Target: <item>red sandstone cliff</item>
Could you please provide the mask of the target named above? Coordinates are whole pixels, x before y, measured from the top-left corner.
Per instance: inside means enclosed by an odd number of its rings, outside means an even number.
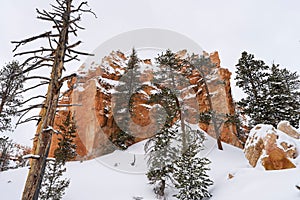
[[[121,133],[121,130],[115,121],[112,109],[112,105],[117,102],[112,102],[112,95],[121,78],[127,72],[127,58],[122,52],[113,52],[101,61],[91,63],[89,66],[81,66],[78,71],[79,77],[69,82],[69,91],[65,93],[61,103],[66,104],[73,104],[74,106],[68,107],[75,119],[77,128],[77,135],[76,139],[78,159],[82,157],[89,158],[95,157],[110,152],[116,148],[111,141]],[[128,140],[126,146],[150,136],[154,130],[158,128],[156,123],[152,123],[155,117],[147,99],[156,88],[152,85],[146,85],[154,78],[153,66],[150,60],[146,60],[141,63],[144,69],[143,73],[139,78],[140,82],[146,84],[141,91],[133,96],[132,119],[128,125],[135,138]],[[230,80],[231,73],[226,69],[220,67],[220,61],[217,51],[209,55],[212,62],[216,64],[214,77],[209,87],[210,93],[214,94],[212,98],[214,109],[220,113],[234,114],[234,109],[233,100],[231,95]],[[184,103],[193,108],[197,108],[198,112],[192,111],[187,114],[190,123],[197,123],[196,118],[190,117],[197,115],[202,112],[209,110],[206,94],[202,92],[196,95],[196,106],[193,98],[186,98]],[[240,147],[242,146],[236,135],[236,128],[235,124],[227,123],[221,127],[221,140],[227,143]],[[207,123],[199,123],[200,127],[209,134],[213,136],[215,135],[211,125]],[[197,71],[194,71],[188,78],[191,85],[201,78]],[[61,123],[66,115],[67,110],[60,110],[56,119],[56,124]],[[57,144],[57,136],[53,136],[53,140],[50,153],[52,156]],[[182,51],[177,56],[184,56],[186,51]],[[186,96],[192,95],[188,92],[181,95]],[[225,84],[212,84],[220,81]]]

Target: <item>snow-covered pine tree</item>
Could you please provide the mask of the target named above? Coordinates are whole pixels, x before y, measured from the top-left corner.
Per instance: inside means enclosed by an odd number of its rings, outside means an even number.
[[[175,186],[178,190],[178,194],[174,195],[177,198],[181,200],[199,200],[208,197],[212,197],[208,190],[208,188],[214,183],[209,178],[207,172],[209,169],[207,165],[211,162],[206,158],[201,158],[196,156],[203,147],[204,135],[198,130],[193,130],[188,127],[187,132],[190,141],[186,151],[182,152],[181,156],[175,161],[174,166],[173,178],[175,183]]]
[[[191,74],[194,66],[192,65],[185,59],[180,58],[169,50],[165,51],[167,52],[160,54],[156,61],[160,69],[155,75],[154,84],[160,91],[152,95],[149,103],[157,103],[164,107],[167,117],[163,129],[146,143],[145,148],[148,158],[148,165],[149,169],[147,176],[151,184],[155,184],[154,191],[160,198],[164,198],[164,191],[166,188],[167,183],[173,185],[174,183],[173,175],[174,171],[174,163],[176,162],[177,156],[185,153],[188,149],[191,142],[189,138],[192,131],[188,128],[185,117],[185,113],[186,109],[190,109],[189,106],[184,104],[185,97],[184,93],[187,94],[187,92],[191,94],[189,90],[193,88],[193,95],[200,91],[194,91],[199,88],[197,84],[193,85],[190,83],[187,77]]]
[[[67,178],[62,178],[63,174],[66,170],[66,168],[63,163],[55,160],[49,160],[47,163],[45,172],[41,186],[39,197],[40,200],[58,200],[62,199],[62,198],[65,193],[65,189],[69,186],[70,180],[66,179]]]
[[[177,115],[181,123],[180,123],[179,127],[181,130],[181,134],[182,150],[186,149],[187,143],[185,137],[186,137],[185,128],[185,116],[190,108],[185,104],[184,106],[184,100],[182,97],[187,94],[190,94],[190,88],[191,85],[187,77],[191,71],[189,71],[190,67],[187,67],[187,61],[174,53],[168,48],[165,53],[160,54],[156,59],[156,63],[159,65],[160,71],[156,72],[154,82],[162,87],[168,88],[169,94],[166,94],[166,98],[167,97],[174,100],[169,102],[169,106],[173,107],[173,108]],[[185,67],[185,70],[181,70]]]
[[[62,124],[58,126],[59,138],[58,147],[55,149],[54,154],[55,158],[48,160],[46,167],[45,174],[42,181],[41,188],[39,196],[39,199],[44,200],[57,200],[61,199],[64,194],[67,187],[69,186],[70,180],[62,177],[66,169],[65,165],[66,161],[73,159],[76,155],[76,144],[75,146],[74,141],[76,130],[75,123],[70,111],[69,111],[65,119]]]
[[[7,130],[11,130],[11,117],[15,116],[19,113],[17,111],[19,106],[21,106],[22,102],[21,103],[22,97],[19,91],[21,91],[23,87],[24,77],[22,70],[22,68],[17,61],[11,61],[13,62],[9,63],[0,70],[0,132],[6,131]]]
[[[178,154],[178,151],[180,151],[176,145],[176,138],[178,138],[179,130],[179,126],[177,123],[173,124],[175,116],[178,114],[178,108],[175,106],[177,105],[175,100],[176,96],[167,88],[161,88],[160,93],[156,93],[151,96],[150,103],[155,102],[161,105],[165,110],[167,114],[163,128],[159,132],[149,139],[145,145],[145,150],[147,158],[147,162],[148,168],[147,177],[150,183],[154,185],[154,191],[156,195],[160,198],[164,198],[167,182],[170,182],[172,179],[173,168],[173,164]],[[165,120],[163,119],[157,119],[160,120]]]
[[[149,169],[147,176],[151,184],[154,184],[154,191],[158,196],[160,198],[164,198],[165,190],[167,185],[173,184],[174,163],[178,155],[186,150],[188,143],[186,134],[185,115],[184,111],[191,108],[184,104],[184,99],[182,98],[182,94],[190,93],[191,85],[187,77],[190,72],[188,67],[182,74],[181,69],[187,64],[186,60],[180,58],[174,53],[169,50],[156,57],[156,62],[159,66],[159,70],[154,75],[153,85],[158,89],[156,93],[152,94],[149,101],[150,104],[157,104],[161,105],[166,113],[166,119],[163,119],[159,116],[157,116],[158,123],[165,120],[163,128],[145,144],[145,148],[148,160],[148,165]]]
[[[300,105],[299,101],[300,97],[300,93],[299,91],[300,87],[300,83],[299,76],[296,72],[291,72],[285,68],[281,69],[280,70],[279,65],[275,65],[273,64],[270,70],[270,74],[267,80],[268,82],[268,88],[267,99],[269,107],[268,111],[270,114],[269,119],[269,123],[276,127],[280,121],[285,120],[289,121],[294,127],[298,127],[300,118],[300,112],[299,114]]]
[[[300,95],[299,90],[300,86],[299,75],[295,72],[293,73],[286,69],[280,69],[278,65],[273,64],[271,67],[266,66],[262,60],[254,60],[254,56],[245,52],[243,52],[238,64],[236,74],[237,86],[241,87],[246,94],[246,98],[241,99],[238,103],[242,108],[242,112],[251,118],[251,124],[266,123],[276,126],[282,120],[290,121],[293,126],[298,127],[300,117],[299,112],[300,107],[299,100]]]
[[[261,60],[255,60],[254,55],[243,52],[241,57],[238,62],[237,67],[235,80],[237,81],[236,86],[240,87],[246,95],[246,97],[241,99],[237,104],[243,108],[242,113],[247,115],[251,118],[250,125],[252,126],[256,124],[263,123],[268,123],[268,112],[266,108],[269,106],[266,99],[267,88],[267,79],[269,75],[268,73],[269,67]]]
[[[298,73],[296,72],[292,72],[288,70],[285,68],[281,69],[281,71],[283,78],[284,82],[283,80],[284,85],[286,88],[287,96],[289,96],[289,99],[288,108],[286,108],[286,109],[289,114],[288,122],[289,120],[293,126],[299,128],[300,114],[300,77]]]
[[[197,85],[202,88],[204,90],[199,92],[205,92],[206,95],[209,108],[206,112],[202,113],[200,113],[200,120],[204,120],[203,119],[209,123],[212,123],[216,137],[217,141],[218,148],[219,150],[223,150],[223,149],[220,136],[221,135],[220,130],[221,127],[225,121],[224,116],[226,116],[226,113],[220,113],[216,112],[215,107],[212,100],[214,94],[212,94],[210,90],[211,88],[216,86],[216,84],[225,84],[221,81],[213,82],[213,85],[211,79],[214,79],[217,75],[215,69],[215,64],[211,61],[210,57],[203,55],[192,55],[189,59],[189,61],[192,67],[197,70],[201,77],[198,81]]]
[[[168,49],[165,54],[163,53],[156,59],[157,65],[158,63],[161,70],[159,74],[155,74],[154,84],[159,90],[158,92],[151,95],[149,103],[156,103],[162,106],[166,113],[166,119],[160,119],[158,115],[158,122],[165,120],[164,126],[159,132],[149,139],[145,146],[145,151],[147,156],[147,160],[148,168],[147,177],[150,183],[154,185],[154,191],[158,198],[165,199],[165,190],[168,182],[172,182],[172,175],[174,168],[173,164],[178,154],[178,148],[174,145],[179,132],[179,125],[176,123],[174,123],[174,118],[178,115],[179,107],[178,101],[174,89],[176,86],[174,73],[177,73],[170,70],[173,68],[177,68],[178,63],[176,59],[175,54]],[[164,85],[161,83],[165,83]],[[173,90],[169,89],[172,88]]]
[[[150,183],[154,185],[154,192],[158,198],[165,199],[165,190],[168,182],[171,183],[174,169],[174,162],[178,154],[178,148],[174,144],[175,139],[178,134],[178,125],[172,126],[172,128],[168,126],[164,126],[162,130],[154,136],[148,140],[145,146],[145,149],[147,157],[147,162],[148,168],[147,177]]]
[[[62,124],[58,126],[59,131],[58,142],[58,146],[55,150],[54,152],[55,158],[57,162],[61,162],[64,165],[66,161],[67,161],[71,160],[75,158],[77,154],[76,151],[76,145],[74,142],[74,138],[76,137],[75,132],[76,134],[76,127],[74,119],[70,111],[69,111],[65,119]]]
[[[121,130],[115,135],[111,135],[110,139],[116,146],[124,150],[128,148],[128,146],[134,142],[134,136],[130,132],[129,128],[129,124],[132,112],[131,113],[132,106],[131,99],[132,95],[136,92],[136,90],[140,85],[139,79],[141,74],[139,70],[139,65],[140,59],[138,58],[136,50],[133,48],[128,61],[127,65],[126,74],[122,76],[117,87],[115,87],[115,91],[112,97],[116,100],[115,105],[113,109],[115,120]]]
[[[206,158],[202,158],[194,157],[190,155],[183,155],[176,163],[175,169],[173,176],[177,182],[175,185],[176,188],[179,189],[179,193],[174,196],[181,200],[198,200],[206,198],[212,196],[208,190],[208,189],[213,183],[209,178],[206,172],[210,169],[206,166],[211,162]],[[193,154],[192,144],[184,154]]]

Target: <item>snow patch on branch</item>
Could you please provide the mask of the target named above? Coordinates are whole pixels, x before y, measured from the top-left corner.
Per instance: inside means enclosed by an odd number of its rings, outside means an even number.
[[[26,159],[38,159],[41,157],[39,155],[29,154],[25,155],[21,158]]]
[[[52,131],[57,134],[60,134],[60,131],[56,130],[51,126],[49,126],[45,129],[43,129],[43,132]]]

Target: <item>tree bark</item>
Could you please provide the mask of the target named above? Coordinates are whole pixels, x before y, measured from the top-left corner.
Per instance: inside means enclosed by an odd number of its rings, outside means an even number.
[[[37,131],[36,146],[33,153],[41,157],[38,159],[32,159],[31,164],[30,170],[28,174],[25,186],[23,193],[22,200],[37,200],[38,198],[42,180],[46,165],[46,159],[47,159],[51,143],[52,135],[52,130],[45,131],[49,127],[53,127],[60,91],[61,86],[59,81],[62,76],[62,73],[64,65],[64,61],[65,53],[68,42],[68,29],[70,25],[70,20],[71,8],[72,0],[65,0],[66,8],[63,14],[62,18],[63,22],[63,26],[60,32],[59,41],[58,45],[54,52],[55,56],[52,68],[51,76],[51,80],[48,86],[47,97],[46,95],[45,105],[40,112],[41,120],[38,125]]]

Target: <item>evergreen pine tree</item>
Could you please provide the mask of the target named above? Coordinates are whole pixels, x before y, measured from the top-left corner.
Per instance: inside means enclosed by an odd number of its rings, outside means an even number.
[[[122,76],[117,87],[115,87],[115,92],[112,96],[115,102],[113,110],[114,114],[115,120],[120,128],[121,129],[119,133],[110,137],[110,140],[118,147],[124,150],[128,148],[128,146],[134,142],[134,137],[131,133],[129,129],[129,124],[131,120],[131,108],[132,110],[131,99],[132,95],[134,94],[140,85],[139,79],[141,74],[139,70],[139,63],[140,61],[138,57],[135,49],[133,48],[128,61],[127,66],[127,70],[126,74]]]
[[[74,140],[76,129],[75,123],[70,111],[69,111],[66,118],[63,122],[59,127],[59,131],[58,131],[60,135],[57,149],[54,152],[55,158],[48,160],[46,167],[45,174],[42,181],[41,188],[39,196],[39,199],[44,200],[58,200],[62,198],[65,193],[66,188],[69,186],[70,180],[62,177],[66,169],[65,165],[66,161],[73,159],[76,155],[76,145],[74,144]]]
[[[194,131],[189,129],[188,133],[189,137],[193,136],[192,138],[193,142],[190,142],[188,147],[186,151],[182,153],[180,157],[176,161],[174,164],[173,178],[175,182],[175,186],[178,190],[178,194],[174,195],[177,198],[181,200],[199,200],[208,197],[212,197],[207,188],[213,184],[213,183],[209,178],[206,171],[210,169],[206,166],[211,162],[206,158],[200,158],[196,156],[199,151],[203,148],[202,146],[204,138],[200,131]]]
[[[4,171],[8,169],[9,168],[10,158],[12,151],[13,144],[11,140],[7,137],[3,136],[5,137],[0,137],[0,171]]]
[[[161,105],[164,109],[167,115],[164,126],[156,135],[149,139],[145,146],[145,149],[148,160],[147,164],[149,168],[147,176],[150,181],[150,184],[154,184],[154,191],[158,196],[160,198],[165,198],[164,194],[167,185],[174,185],[183,193],[187,192],[185,189],[185,185],[188,181],[183,178],[179,180],[179,177],[187,176],[185,172],[189,166],[181,164],[188,161],[191,166],[195,166],[193,169],[201,171],[205,175],[205,163],[208,161],[204,159],[199,159],[195,157],[196,153],[192,154],[191,151],[198,152],[197,145],[189,146],[194,143],[193,137],[195,138],[199,136],[199,132],[191,130],[186,121],[184,112],[188,109],[188,105],[184,105],[185,96],[181,94],[188,92],[189,89],[194,88],[198,88],[198,85],[192,86],[187,78],[191,73],[193,69],[193,65],[190,65],[188,61],[180,58],[169,50],[165,51],[167,52],[161,54],[156,60],[160,69],[155,76],[153,85],[161,90],[150,96],[150,103],[156,103]],[[202,176],[203,180],[197,182],[209,185],[209,181],[205,182],[204,180],[204,176]],[[202,195],[209,196],[209,192],[207,195],[204,189],[200,191]],[[182,157],[177,161],[178,155]],[[194,195],[195,199],[200,196]],[[202,145],[203,140],[199,141]],[[201,186],[204,188],[207,186]]]
[[[300,85],[299,75],[291,72],[286,69],[280,69],[278,65],[273,64],[271,68],[270,76],[268,78],[268,93],[267,99],[269,107],[268,111],[270,114],[269,119],[269,123],[275,126],[282,120],[286,120],[290,122],[294,127],[298,127],[300,117],[299,113],[300,105],[299,101],[300,93],[299,91]]]
[[[235,80],[237,81],[236,85],[242,89],[246,95],[246,97],[241,99],[238,103],[243,109],[242,113],[248,115],[251,119],[251,124],[254,125],[260,123],[267,123],[269,118],[267,109],[269,105],[268,106],[266,97],[267,89],[267,82],[268,72],[269,68],[263,61],[254,59],[254,55],[243,52],[241,57],[238,62],[237,67]]]
[[[23,87],[24,77],[22,71],[22,67],[20,67],[17,61],[11,61],[13,62],[9,63],[0,70],[0,132],[7,130],[11,130],[11,117],[15,116],[19,113],[17,113],[17,109],[20,105],[21,107],[21,102],[22,96],[20,95],[20,91]]]
[[[166,113],[166,119],[162,119],[158,115],[158,123],[165,120],[163,128],[159,132],[149,139],[145,146],[145,150],[147,157],[148,170],[147,177],[150,183],[154,185],[154,191],[158,198],[165,199],[165,190],[168,183],[172,182],[172,176],[174,169],[174,162],[180,150],[176,145],[179,132],[179,124],[174,121],[175,117],[178,116],[180,107],[177,97],[179,92],[176,89],[176,70],[179,69],[179,62],[174,53],[167,49],[166,53],[163,53],[156,58],[156,61],[160,68],[159,74],[155,74],[154,85],[160,90],[156,93],[151,95],[149,103],[156,103],[162,106]]]
[[[254,56],[245,52],[243,52],[238,64],[236,65],[237,67],[236,85],[242,88],[247,96],[239,101],[238,103],[242,110],[242,114],[248,115],[251,119],[251,125],[262,123],[272,124],[274,127],[282,120],[290,121],[293,126],[298,127],[300,117],[299,114],[300,105],[299,100],[300,95],[299,90],[300,86],[299,75],[291,72],[286,69],[280,69],[278,64],[271,67],[266,66],[262,60],[254,60]]]
[[[40,200],[58,200],[62,199],[62,198],[65,193],[65,189],[69,186],[70,180],[62,178],[63,174],[66,170],[63,163],[55,160],[49,160],[47,163],[45,172],[41,186],[39,197]]]
[[[176,113],[177,116],[181,122],[179,127],[181,130],[181,134],[182,140],[181,138],[183,152],[187,145],[185,129],[185,120],[186,122],[185,116],[188,115],[188,111],[195,108],[188,107],[190,106],[184,103],[185,99],[185,95],[190,94],[191,85],[187,77],[191,71],[189,71],[190,67],[187,61],[174,53],[169,49],[164,53],[163,53],[156,58],[156,62],[159,66],[160,70],[156,72],[154,82],[162,87],[169,88],[169,94],[165,94],[166,97],[175,100],[173,101],[169,101],[169,106],[173,107],[173,109]],[[184,66],[186,68],[183,70]]]
[[[172,128],[165,126],[162,130],[150,139],[148,141],[145,146],[145,149],[148,160],[147,163],[149,168],[147,173],[147,177],[150,183],[154,185],[154,192],[158,197],[164,199],[165,191],[168,182],[172,182],[172,176],[174,169],[174,162],[177,156],[178,152],[178,148],[174,144],[175,139],[178,134],[178,127],[176,125]]]
[[[71,112],[69,111],[66,117],[66,118],[60,126],[59,124],[59,130],[58,145],[57,149],[54,150],[55,159],[63,164],[67,161],[71,160],[75,158],[77,154],[76,151],[76,144],[74,144],[74,138],[76,137],[75,132],[76,134],[76,126],[74,120],[75,119],[71,116]]]
[[[150,183],[154,185],[154,191],[156,195],[160,198],[164,198],[165,191],[166,187],[168,181],[171,181],[172,177],[173,169],[173,164],[177,156],[179,150],[176,144],[179,132],[179,126],[176,122],[174,125],[174,119],[178,112],[176,101],[174,100],[175,96],[170,90],[166,88],[162,88],[161,92],[152,95],[150,101],[156,102],[163,106],[167,114],[163,128],[159,132],[149,139],[145,145],[145,151],[147,156],[147,160],[148,168],[147,177]]]
[[[200,56],[196,55],[192,55],[190,59],[191,66],[196,69],[201,76],[200,80],[199,78],[197,85],[203,88],[207,98],[208,105],[209,107],[207,111],[203,113],[200,113],[200,120],[204,120],[204,122],[212,123],[216,137],[217,141],[218,148],[219,150],[223,150],[223,149],[220,136],[221,135],[220,130],[220,129],[225,121],[224,116],[227,114],[223,113],[220,113],[216,112],[214,103],[213,103],[212,99],[215,95],[211,93],[211,87],[215,87],[218,84],[224,84],[224,82],[220,81],[215,82],[211,80],[213,79],[217,76],[215,68],[215,64],[211,61],[210,57],[203,55]]]

